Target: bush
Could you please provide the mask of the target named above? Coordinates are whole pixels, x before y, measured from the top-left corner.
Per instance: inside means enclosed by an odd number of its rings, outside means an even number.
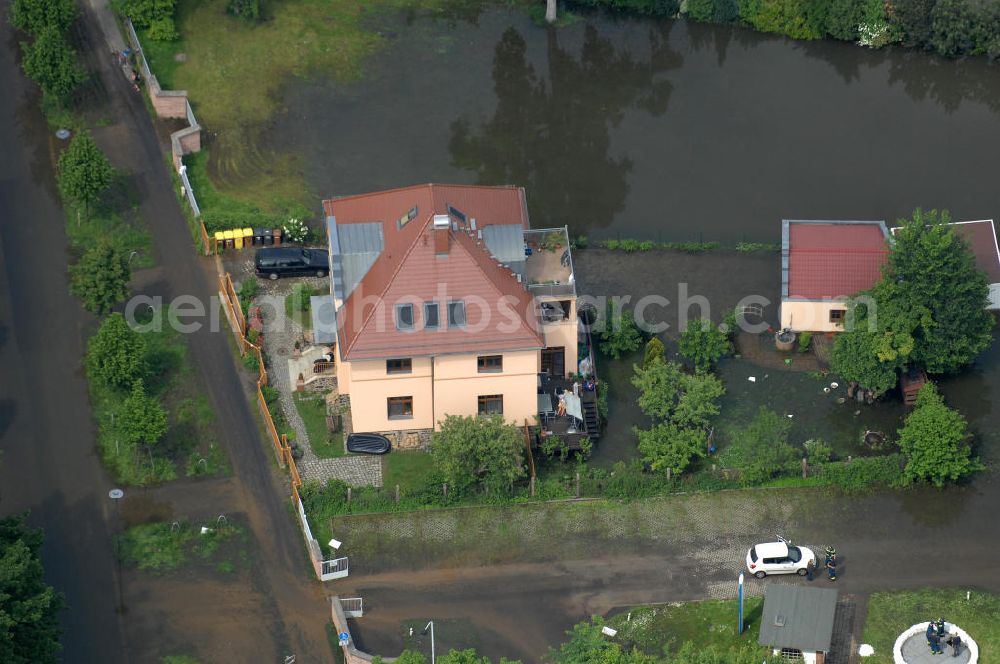
[[[615,321],[613,304],[609,303],[606,312],[603,328],[599,333],[601,341],[600,350],[607,355],[617,359],[624,355],[634,352],[642,346],[642,336],[631,311],[622,311],[619,319]]]
[[[173,41],[179,38],[179,34],[176,28],[173,17],[162,16],[153,20],[149,25],[147,34],[151,40],[158,41]]]
[[[172,24],[177,0],[113,0],[113,8],[117,13],[130,19],[136,28],[150,28],[154,22],[160,19],[169,19]]]
[[[432,451],[435,466],[447,483],[459,493],[477,485],[494,495],[506,495],[510,493],[516,481],[525,476],[523,449],[525,443],[520,428],[505,422],[502,416],[477,417],[471,416],[463,417],[448,415],[442,422],[439,430],[433,434]]]
[[[826,463],[822,467],[820,475],[826,483],[851,492],[858,492],[880,487],[898,488],[906,484],[904,473],[905,458],[899,454],[856,458],[849,462]]]
[[[730,433],[731,444],[723,454],[724,460],[739,469],[741,473],[741,482],[745,485],[756,485],[764,483],[786,469],[797,460],[797,453],[787,442],[791,424],[788,419],[762,406],[755,417],[749,424]]]
[[[722,330],[720,326],[715,325],[709,320],[698,319],[690,322],[680,336],[679,345],[679,351],[681,355],[692,362],[699,373],[709,372],[719,360],[734,350],[728,334],[731,327]]]
[[[797,39],[816,39],[822,36],[821,27],[818,23],[816,14],[823,6],[822,2],[814,3],[809,0],[739,0],[739,16],[759,31],[782,34]]]
[[[822,464],[830,461],[833,455],[833,450],[831,446],[819,439],[811,439],[802,444],[806,451],[807,460],[812,464]]]
[[[257,212],[253,213],[239,213],[211,210],[204,210],[201,219],[209,233],[213,233],[217,231],[238,228],[266,228],[270,229],[282,227],[283,219],[277,215]]]
[[[680,0],[577,0],[577,3],[586,6],[607,7],[611,9],[626,12],[634,12],[648,15],[673,16],[678,13],[680,6]]]
[[[809,331],[804,331],[799,333],[798,338],[798,352],[805,353],[810,350],[813,333]]]
[[[907,416],[903,427],[899,432],[901,449],[907,457],[905,473],[908,480],[926,480],[941,488],[947,482],[954,482],[984,467],[977,459],[972,457],[968,442],[971,437],[964,417],[957,411],[946,406],[933,383],[928,382],[920,389],[914,410]]]
[[[293,313],[304,313],[310,311],[310,297],[315,294],[315,289],[308,285],[303,283],[298,283],[293,286],[289,295],[289,303],[287,307],[290,314]]]
[[[739,16],[739,12],[736,0],[688,0],[685,7],[685,14],[690,18],[697,21],[723,23],[735,21]]]

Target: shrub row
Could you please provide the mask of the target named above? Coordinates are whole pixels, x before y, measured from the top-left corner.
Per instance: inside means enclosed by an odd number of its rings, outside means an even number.
[[[780,245],[756,242],[741,242],[731,246],[724,245],[717,241],[697,242],[658,242],[650,240],[624,239],[609,239],[596,242],[597,246],[607,249],[629,253],[644,252],[659,250],[671,250],[694,254],[717,250],[733,250],[743,253],[750,253],[780,250]],[[580,248],[586,247],[585,243]]]

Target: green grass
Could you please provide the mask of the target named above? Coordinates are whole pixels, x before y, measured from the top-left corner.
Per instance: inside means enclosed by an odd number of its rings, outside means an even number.
[[[293,285],[291,291],[284,301],[285,313],[288,318],[297,322],[305,329],[311,329],[310,297],[319,291],[303,283],[298,283]]]
[[[304,423],[313,452],[320,458],[332,458],[344,455],[343,438],[342,432],[330,432],[327,427],[326,420],[326,406],[324,396],[313,393],[296,393],[293,398],[297,409]]]
[[[398,483],[403,494],[408,493],[424,486],[428,477],[433,469],[433,457],[428,453],[420,451],[406,451],[394,450],[382,458],[383,478],[383,486],[391,492]]]
[[[941,617],[965,630],[977,643],[981,653],[1000,653],[1000,595],[975,591],[970,591],[970,599],[966,600],[966,589],[950,589],[930,588],[914,591],[886,592],[872,594],[870,599],[862,641],[875,647],[875,655],[864,660],[870,664],[889,664],[893,661],[892,648],[898,635],[914,624]]]
[[[254,25],[226,14],[224,0],[179,0],[176,17],[181,40],[168,44],[142,40],[153,70],[164,89],[186,89],[200,123],[213,133],[210,169],[214,186],[231,199],[248,203],[263,212],[286,212],[294,205],[313,207],[318,201],[305,182],[303,166],[295,154],[261,149],[260,135],[283,107],[282,90],[290,78],[318,74],[338,84],[359,79],[366,60],[388,40],[369,21],[372,12],[399,10],[454,11],[455,0],[289,0],[264,4],[265,18]],[[174,60],[178,52],[186,54],[184,63]],[[204,210],[212,210],[213,203],[201,203]],[[206,187],[194,188],[199,198]]]
[[[165,322],[160,331],[144,332],[143,337],[146,343],[145,382],[149,394],[158,398],[168,413],[168,431],[150,452],[131,454],[119,445],[121,420],[119,414],[128,392],[109,387],[98,380],[90,379],[91,399],[95,418],[98,423],[98,445],[105,465],[118,482],[125,485],[148,485],[175,479],[180,472],[190,477],[229,474],[228,459],[216,440],[215,415],[205,394],[201,392],[188,355],[184,337]]]
[[[220,523],[212,521],[204,524],[193,524],[186,522],[163,522],[144,524],[131,527],[120,536],[119,553],[123,562],[140,570],[163,572],[177,569],[187,564],[200,561],[216,565],[228,562],[236,568],[232,560],[245,560],[241,555],[246,539],[245,530],[240,526],[225,520]],[[211,529],[206,533],[200,532],[203,525]]]
[[[137,252],[129,263],[134,270],[155,265],[151,236],[148,229],[138,213],[138,204],[120,179],[105,196],[104,200],[87,211],[83,207],[64,200],[63,204],[66,216],[66,231],[68,243],[74,254],[81,254],[103,238],[110,239],[126,253]]]
[[[628,648],[633,646],[651,655],[661,655],[665,652],[675,652],[687,641],[694,641],[701,649],[714,646],[721,651],[756,643],[759,631],[763,602],[763,598],[746,598],[744,605],[745,628],[742,635],[737,635],[738,613],[737,600],[710,600],[678,604],[643,606],[613,617],[606,622],[619,631],[617,638]]]

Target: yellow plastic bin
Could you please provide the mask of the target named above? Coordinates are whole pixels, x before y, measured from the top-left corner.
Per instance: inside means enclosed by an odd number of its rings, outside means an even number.
[[[247,248],[251,247],[254,243],[254,232],[252,228],[243,228],[242,230],[244,247]]]
[[[225,248],[233,248],[234,244],[234,232],[231,230],[225,230],[224,233]]]
[[[225,242],[224,233],[221,231],[217,231],[214,233],[214,237],[216,244],[216,249],[225,249]]]
[[[237,249],[243,249],[243,234],[242,229],[235,229],[231,232],[233,232],[234,247]]]

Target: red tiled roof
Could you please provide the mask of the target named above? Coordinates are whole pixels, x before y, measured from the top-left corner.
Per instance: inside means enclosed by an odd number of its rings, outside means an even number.
[[[989,282],[994,283],[1000,282],[1000,254],[993,220],[983,220],[981,221],[957,222],[952,224],[956,234],[963,238],[969,246],[975,258],[976,263],[980,270],[986,273]]]
[[[433,215],[448,214],[448,206],[477,221],[477,229],[492,224],[511,224],[529,227],[523,188],[514,187],[488,187],[430,184],[324,201],[324,211],[336,219],[336,224],[382,222],[385,248],[337,313],[342,355],[348,360],[414,355],[536,348],[544,346],[531,296],[510,270],[500,267],[471,230],[449,230],[450,248],[446,257],[436,255],[432,224]],[[395,304],[414,303],[416,330],[404,332],[395,328]],[[465,300],[467,321],[464,328],[447,328],[447,300]],[[438,301],[440,327],[436,330],[422,330],[423,302]],[[400,229],[396,221],[416,205],[418,215]]]
[[[878,223],[841,223],[789,222],[789,242],[788,297],[814,299],[847,296],[872,287],[881,275],[881,269],[889,254],[882,225]]]

